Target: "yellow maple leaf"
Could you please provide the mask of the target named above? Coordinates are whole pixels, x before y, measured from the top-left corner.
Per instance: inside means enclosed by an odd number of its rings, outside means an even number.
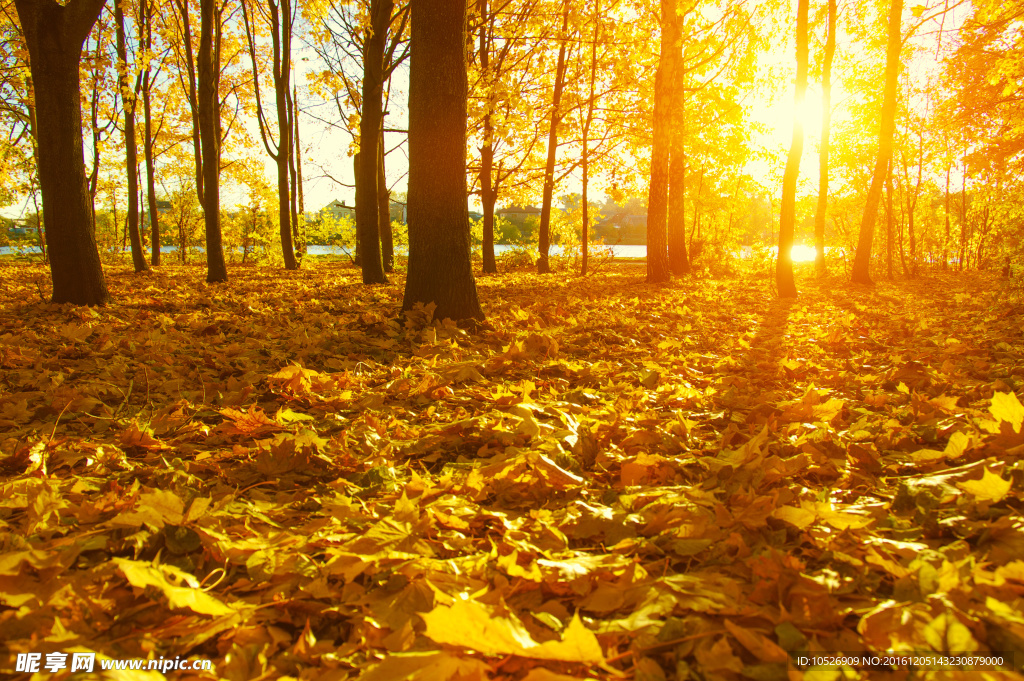
[[[1009,491],[1011,487],[1011,482],[1003,479],[986,468],[980,480],[969,480],[956,483],[959,488],[973,495],[976,499],[995,503],[1001,500]]]
[[[1014,393],[1004,393],[998,392],[993,394],[990,412],[998,421],[1010,423],[1015,432],[1021,432],[1022,423],[1024,423],[1024,407]]]
[[[576,614],[567,626],[561,641],[550,641],[540,644],[533,640],[526,628],[514,617],[495,617],[479,602],[467,600],[457,600],[450,606],[442,605],[427,613],[421,615],[426,624],[426,636],[439,643],[467,648],[487,655],[515,655],[537,659],[554,660],[594,665],[604,663],[604,658],[600,645],[593,632],[586,628]]]

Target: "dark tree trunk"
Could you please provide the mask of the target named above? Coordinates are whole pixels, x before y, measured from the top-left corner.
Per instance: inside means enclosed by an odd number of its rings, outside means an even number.
[[[193,53],[189,6],[189,0],[174,0],[182,23],[182,35],[188,83],[187,98],[191,115],[193,151],[194,152],[196,193],[200,205],[205,205],[203,186],[202,148],[200,136],[195,58]]]
[[[690,272],[690,263],[686,245],[685,211],[686,189],[686,126],[685,73],[683,73],[683,46],[680,39],[680,29],[677,16],[673,22],[673,39],[681,44],[673,47],[671,55],[674,61],[676,75],[670,87],[670,130],[669,187],[667,221],[667,233],[669,266],[673,275],[682,276]]]
[[[947,166],[944,201],[945,211],[945,237],[943,244],[942,266],[944,270],[948,269],[948,248],[950,241],[950,230],[951,226],[950,215],[950,193],[949,191],[952,162],[950,161]]]
[[[804,138],[803,124],[798,115],[794,115],[791,145],[784,174],[780,216],[780,230],[777,263],[776,280],[779,296],[785,298],[797,297],[797,292],[793,272],[791,250],[794,242],[796,190]],[[795,90],[795,111],[800,111],[804,101],[807,83],[808,61],[808,0],[799,0],[798,9],[796,42],[797,48],[797,68]]]
[[[481,168],[479,176],[481,187],[481,201],[483,209],[482,246],[482,273],[494,275],[497,271],[494,249],[494,210],[496,199],[492,178],[494,154],[493,137],[494,133],[491,116],[492,102],[489,97],[485,105],[487,109],[483,118],[483,145],[481,149]],[[489,34],[494,24],[488,20],[487,0],[478,0],[478,11],[480,19],[479,48],[481,76],[488,79],[492,76],[489,72],[490,47]]]
[[[115,6],[115,18],[117,34],[117,49],[121,72],[118,79],[124,111],[125,127],[126,169],[128,189],[128,200],[126,232],[130,241],[134,268],[137,273],[148,269],[139,231],[139,210],[138,197],[139,191],[137,169],[138,164],[135,132],[134,97],[130,97],[126,71],[127,59],[124,19],[121,3],[117,2]]]
[[[493,131],[490,114],[486,114],[483,121],[484,133],[484,145],[481,151],[481,169],[480,173],[481,189],[481,199],[483,210],[482,248],[482,272],[488,274],[497,273],[496,261],[494,247],[494,213],[496,201],[496,192],[492,183],[493,161],[494,152],[493,147]]]
[[[370,33],[365,37],[363,49],[364,71],[362,86],[362,106],[360,124],[360,161],[358,166],[356,182],[356,227],[359,235],[362,276],[364,284],[388,283],[381,258],[378,201],[378,155],[381,151],[380,139],[382,128],[382,103],[384,79],[384,60],[388,31],[393,5],[392,0],[370,0]]]
[[[96,234],[96,209],[95,205],[101,156],[100,146],[101,136],[98,119],[99,95],[99,76],[98,69],[93,68],[92,73],[92,81],[90,101],[90,116],[93,158],[91,171],[88,178],[87,183],[91,213],[91,230],[95,240]],[[99,58],[101,47],[99,37],[97,43],[95,58]]]
[[[828,0],[828,15],[827,34],[822,71],[822,122],[819,155],[819,192],[815,216],[815,245],[816,249],[815,266],[816,272],[819,277],[827,275],[827,269],[824,254],[824,238],[827,208],[829,172],[829,156],[831,109],[831,67],[835,50],[835,36],[837,13],[837,0]]]
[[[662,282],[670,280],[667,244],[668,174],[671,127],[670,108],[671,104],[670,93],[671,84],[675,78],[673,53],[676,41],[674,35],[676,0],[661,0],[661,52],[655,78],[653,117],[653,134],[647,222],[647,282]]]
[[[893,225],[894,221],[894,216],[892,196],[891,161],[886,173],[886,230],[887,244],[886,248],[887,260],[887,276],[890,280],[893,279],[893,257],[895,245]]]
[[[353,261],[354,265],[361,268],[362,256],[362,238],[358,227],[355,231],[355,253]],[[354,176],[357,187],[357,197],[358,195],[358,186],[360,179],[360,161],[361,157],[358,151],[353,157],[353,162]]]
[[[587,102],[587,113],[583,127],[582,144],[582,212],[581,245],[582,260],[581,267],[581,276],[586,276],[588,272],[589,250],[589,224],[590,220],[588,191],[589,175],[589,133],[592,122],[596,99],[595,94],[595,89],[597,66],[597,48],[600,31],[600,0],[595,0],[593,19],[594,23],[594,29],[591,47],[591,58],[589,84],[590,93]]]
[[[409,262],[403,309],[411,310],[416,303],[436,303],[435,319],[483,318],[472,273],[466,167],[467,107],[468,88],[466,70],[466,0],[411,0],[412,21],[409,112],[409,173],[408,188]]]
[[[871,250],[875,224],[887,167],[892,155],[892,143],[897,105],[897,86],[900,67],[901,27],[903,0],[892,0],[889,19],[885,80],[880,125],[878,155],[868,193],[855,256],[850,278],[854,283],[871,284],[870,270]]]
[[[542,209],[539,230],[539,255],[537,266],[539,273],[550,273],[549,257],[550,239],[550,223],[554,185],[554,171],[558,142],[558,126],[561,120],[560,106],[566,70],[565,57],[568,30],[569,4],[567,0],[563,3],[563,22],[556,68],[548,142],[548,153],[544,176]]]
[[[272,0],[267,0],[270,11],[273,49],[274,53],[274,75],[279,137],[277,157],[279,208],[279,229],[283,258],[286,270],[298,269],[292,238],[290,167],[292,145],[292,122],[289,114],[288,97],[290,90],[292,11],[289,0],[281,0],[280,6]]]
[[[151,264],[156,267],[160,265],[161,243],[155,186],[155,165],[153,149],[151,106],[151,92],[150,69],[146,60],[143,72],[142,85],[142,94],[144,113],[144,155],[147,174],[147,200],[151,239]],[[139,28],[140,32],[140,46],[145,53],[151,50],[152,42],[152,7],[147,0],[142,0],[139,10],[140,14]]]
[[[214,37],[218,17],[215,7],[215,0],[201,0],[201,26],[198,59],[198,101],[200,132],[203,153],[204,217],[206,230],[207,282],[227,282],[228,276],[223,251],[219,209],[220,138],[218,81],[219,77],[219,63],[215,56]]]
[[[97,19],[106,0],[76,0],[65,6],[39,0],[16,0],[15,3],[28,47],[30,70],[35,89],[35,111],[37,127],[38,169],[46,228],[45,235],[53,284],[52,302],[86,305],[104,305],[109,298],[95,240],[91,230],[91,211],[86,183],[81,118],[79,65],[83,43]]]
[[[378,155],[378,168],[377,189],[379,230],[381,245],[382,263],[385,272],[392,272],[394,267],[394,252],[393,235],[390,214],[390,193],[387,186],[385,163],[385,151],[383,133],[380,135],[380,149]]]
[[[295,149],[294,153],[295,157],[297,175],[296,184],[296,188],[298,207],[298,213],[305,221],[304,198],[301,157],[302,153],[299,132],[299,117],[298,119],[299,108],[294,102],[297,98],[297,90],[293,84],[293,103],[294,111],[293,116],[295,135]],[[302,248],[305,253],[305,243]]]
[[[297,89],[293,82],[291,94],[288,98],[288,108],[292,134],[291,136],[292,144],[289,160],[289,173],[291,184],[291,209],[292,243],[297,263],[301,266],[301,259],[305,254],[305,247],[300,232],[300,215],[303,215],[301,180],[301,168],[299,164],[299,157],[300,151],[296,101]]]

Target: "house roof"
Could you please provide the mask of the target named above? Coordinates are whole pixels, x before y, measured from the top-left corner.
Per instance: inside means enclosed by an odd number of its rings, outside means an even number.
[[[541,209],[532,206],[522,207],[514,205],[505,208],[499,209],[496,214],[537,214],[541,213]]]

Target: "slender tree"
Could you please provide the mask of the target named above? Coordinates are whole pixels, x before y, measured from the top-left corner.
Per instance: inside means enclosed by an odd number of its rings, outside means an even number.
[[[215,6],[216,0],[201,0],[200,7],[201,18],[200,39],[198,55],[198,110],[203,159],[204,218],[206,229],[207,282],[227,282],[228,276],[223,251],[220,218],[219,185],[220,163],[220,116],[218,87],[219,81],[219,61],[216,57],[217,52],[214,48],[214,33],[219,23],[219,13]]]
[[[409,261],[403,308],[410,311],[416,303],[436,303],[435,318],[484,318],[477,296],[471,263],[466,164],[467,108],[468,86],[466,68],[466,0],[411,0],[412,18],[409,112],[409,170],[408,191]]]
[[[83,45],[105,4],[105,0],[72,0],[63,6],[54,0],[14,0],[27,45],[32,82],[38,85],[34,90],[38,153],[38,171],[45,223],[45,235],[53,284],[52,302],[86,305],[104,305],[108,299],[108,292],[91,225],[91,211],[85,171],[82,131],[79,66]]]
[[[561,102],[565,79],[566,65],[566,48],[568,40],[569,2],[565,0],[563,4],[562,21],[559,50],[557,59],[548,140],[548,155],[544,173],[543,196],[539,230],[539,257],[537,263],[538,273],[550,273],[549,257],[550,239],[550,223],[554,185],[554,173],[558,143],[558,127],[562,119]]]
[[[596,101],[595,87],[597,76],[597,68],[598,64],[597,51],[600,32],[600,0],[594,0],[594,9],[592,19],[594,24],[591,47],[589,82],[589,96],[587,100],[587,111],[582,129],[582,156],[581,160],[582,172],[582,193],[581,197],[582,217],[581,250],[582,254],[581,275],[586,276],[588,272],[589,248],[589,227],[590,219],[588,189],[589,181],[589,156],[590,146],[589,135],[594,116]]]
[[[819,277],[828,274],[824,254],[824,238],[828,197],[831,108],[831,68],[835,50],[835,37],[837,13],[837,0],[828,0],[827,34],[822,69],[822,104],[821,137],[819,151],[819,191],[815,216],[815,243],[816,251],[815,264],[816,272]]]
[[[143,252],[139,226],[139,187],[137,169],[138,164],[137,155],[135,121],[135,92],[129,88],[127,72],[127,56],[124,15],[122,5],[127,0],[116,0],[115,5],[115,19],[117,35],[118,69],[118,80],[124,115],[124,127],[126,158],[126,168],[128,191],[128,203],[126,228],[131,247],[134,268],[136,272],[147,270],[148,266]]]
[[[807,84],[808,62],[808,0],[799,0],[798,7],[796,45],[797,43],[797,68],[795,90],[795,112],[791,145],[784,173],[780,215],[780,232],[778,249],[776,278],[779,296],[785,298],[796,297],[797,293],[793,274],[791,250],[794,242],[796,189],[803,146],[803,123],[800,114],[803,108]]]
[[[661,0],[661,51],[655,78],[653,117],[653,136],[651,156],[651,174],[649,188],[647,228],[647,282],[664,282],[672,278],[669,266],[667,244],[668,179],[671,126],[671,106],[670,87],[675,78],[674,59],[673,55],[678,41],[678,25],[676,21],[676,0]]]
[[[378,154],[382,153],[380,139],[382,134],[384,81],[385,77],[384,62],[389,27],[394,6],[392,0],[370,0],[370,31],[363,43],[364,73],[362,83],[362,108],[359,129],[360,159],[356,184],[356,225],[361,247],[360,255],[363,284],[387,283],[381,256],[378,184],[379,170]]]
[[[390,192],[387,185],[385,162],[386,150],[384,146],[383,131],[380,136],[380,149],[378,155],[378,170],[377,187],[378,217],[382,262],[385,273],[392,272],[394,267],[394,251],[393,234],[390,215]]]
[[[263,16],[270,28],[273,55],[272,60],[278,139],[275,145],[272,141],[262,102],[259,80],[259,67],[256,50],[254,17],[250,17],[246,2],[242,1],[243,17],[253,70],[253,82],[257,105],[257,114],[261,138],[267,152],[276,163],[278,176],[278,205],[279,233],[285,269],[296,270],[299,264],[295,256],[293,237],[293,204],[294,189],[292,179],[293,161],[292,163],[294,123],[292,119],[293,109],[290,105],[291,43],[295,13],[289,0],[267,0],[266,7],[256,2],[252,3],[253,11]]]
[[[871,285],[870,268],[871,251],[875,224],[883,186],[892,155],[892,146],[897,106],[897,88],[900,65],[900,53],[902,45],[901,27],[903,0],[892,0],[889,16],[888,39],[883,97],[880,119],[878,154],[868,192],[850,279],[855,283]]]
[[[668,172],[669,189],[667,219],[667,234],[669,265],[672,275],[681,276],[689,273],[691,269],[686,246],[685,213],[686,187],[686,141],[685,75],[678,68],[671,87],[670,97],[671,105],[670,154]],[[679,52],[683,49],[681,45],[673,50],[673,56],[678,67],[682,62]]]
[[[203,189],[203,158],[200,134],[195,55],[192,42],[193,38],[190,16],[190,0],[173,0],[175,8],[174,17],[180,37],[180,43],[175,42],[174,46],[179,59],[178,75],[184,89],[190,112],[195,174],[195,190],[200,205],[205,205]]]
[[[157,208],[155,170],[154,145],[151,105],[152,75],[148,55],[143,61],[141,92],[143,104],[144,124],[144,137],[143,142],[144,156],[147,174],[146,192],[151,239],[151,264],[158,267],[160,263],[161,243],[159,224],[159,212]],[[152,34],[153,8],[149,0],[139,0],[139,46],[144,55],[151,53],[153,43]]]

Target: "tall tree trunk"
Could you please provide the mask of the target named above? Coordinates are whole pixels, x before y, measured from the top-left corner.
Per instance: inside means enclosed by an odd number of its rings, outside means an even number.
[[[101,154],[100,150],[101,132],[98,121],[99,89],[99,77],[97,68],[91,69],[92,81],[90,103],[90,117],[92,140],[92,152],[93,158],[91,171],[88,178],[87,183],[91,213],[91,230],[95,240],[96,234],[96,198]],[[99,37],[97,37],[96,52],[95,57],[99,58],[101,46]]]
[[[195,189],[200,205],[205,205],[203,190],[203,180],[202,149],[200,133],[195,59],[192,44],[192,36],[190,20],[189,0],[175,0],[175,4],[182,23],[182,39],[186,63],[185,68],[188,80],[187,98],[190,110],[192,127],[191,131],[195,166]]]
[[[556,160],[558,141],[558,126],[562,117],[560,110],[561,99],[564,86],[566,63],[565,55],[568,36],[569,2],[564,0],[563,5],[563,19],[552,100],[552,106],[548,140],[548,153],[544,176],[542,209],[539,230],[539,255],[537,267],[539,273],[550,273],[549,255],[550,241],[550,224],[554,184],[554,169]]]
[[[660,55],[655,78],[653,117],[653,132],[646,235],[647,249],[647,282],[667,282],[671,277],[668,258],[667,229],[668,195],[668,173],[671,127],[671,89],[675,74],[673,53],[678,42],[675,0],[661,0],[661,34]]]
[[[137,172],[138,163],[135,130],[135,99],[129,88],[127,74],[127,58],[124,19],[122,4],[125,0],[121,0],[115,3],[115,17],[117,36],[117,50],[119,62],[119,73],[118,80],[124,111],[127,185],[128,183],[127,235],[130,241],[133,263],[136,273],[144,271],[148,269],[139,231],[138,177]]]
[[[949,192],[952,161],[950,161],[947,166],[944,201],[945,211],[945,238],[943,244],[942,266],[944,270],[948,269],[948,248],[950,241],[950,190]]]
[[[895,245],[893,225],[894,221],[894,216],[892,196],[893,191],[891,175],[892,167],[891,159],[887,168],[886,183],[886,194],[887,198],[885,212],[886,210],[887,262],[887,276],[890,280],[893,279],[893,254]]]
[[[494,218],[496,199],[496,192],[493,185],[493,127],[490,113],[486,113],[483,120],[484,136],[483,146],[481,150],[481,169],[479,178],[481,183],[481,201],[483,209],[482,248],[482,272],[486,274],[493,274],[497,272],[494,244]]]
[[[967,148],[966,138],[965,136],[962,161],[963,169],[962,178],[961,201],[960,230],[960,252],[957,270],[962,272],[965,267],[965,262],[967,250],[967,234],[968,230],[967,219],[967,205],[966,188],[967,166],[966,158]]]
[[[582,255],[581,276],[586,276],[588,272],[590,220],[588,190],[589,176],[589,133],[593,118],[596,100],[595,91],[597,64],[597,46],[600,35],[600,0],[595,0],[593,17],[594,27],[593,37],[591,45],[591,58],[589,82],[589,96],[587,102],[587,113],[583,127],[582,146],[582,218],[581,249]]]
[[[14,0],[28,49],[30,70],[33,83],[42,86],[35,88],[35,109],[37,128],[38,170],[46,229],[45,235],[53,284],[52,302],[85,305],[104,305],[109,297],[95,240],[91,231],[91,212],[85,174],[80,97],[80,78],[79,65],[83,44],[102,10],[105,0],[76,0],[65,5],[37,0]]]
[[[297,109],[295,104],[296,88],[293,82],[291,94],[288,98],[289,119],[291,126],[291,138],[292,144],[289,159],[289,173],[291,185],[291,211],[292,243],[296,259],[301,266],[301,259],[305,253],[305,244],[301,241],[299,217],[302,213],[301,201],[300,170],[297,166],[300,150],[298,138],[298,130]]]
[[[296,164],[297,177],[296,180],[296,189],[298,204],[298,213],[302,218],[302,224],[305,225],[305,215],[303,186],[302,167],[301,161],[302,151],[299,133],[300,128],[298,115],[299,111],[298,105],[294,103],[297,99],[297,89],[293,84],[293,100],[294,111],[293,116],[295,135],[295,148],[294,152]],[[303,243],[302,248],[303,254],[305,251],[305,243]]]
[[[361,268],[362,258],[362,237],[358,228],[355,231],[355,244],[353,264],[357,267]],[[353,157],[353,168],[355,181],[358,186],[360,175],[360,153],[356,152]],[[358,195],[358,187],[357,189],[357,197]],[[353,212],[355,214],[355,206]]]
[[[381,132],[379,141],[377,190],[379,230],[381,245],[382,263],[385,272],[392,272],[394,267],[394,253],[393,234],[390,213],[390,193],[387,186],[385,162],[385,152],[383,131]]]
[[[798,112],[794,117],[791,145],[784,173],[780,214],[780,231],[778,249],[776,279],[779,296],[785,298],[797,297],[797,292],[793,272],[791,251],[794,242],[796,190],[804,138],[803,123]],[[803,107],[807,83],[808,61],[808,0],[799,0],[798,7],[796,38],[796,49],[797,67],[795,89],[795,111],[800,112]]]
[[[815,245],[816,249],[815,268],[818,276],[823,277],[828,273],[824,253],[824,240],[828,195],[831,106],[831,68],[835,50],[835,37],[837,13],[837,0],[828,0],[828,15],[827,34],[822,71],[822,110],[821,137],[819,153],[819,192],[815,216]]]
[[[142,78],[142,94],[144,114],[144,155],[147,174],[147,200],[151,239],[151,264],[156,267],[160,265],[161,243],[155,184],[155,165],[153,147],[151,104],[151,85],[149,61],[144,59]],[[140,45],[144,52],[150,52],[152,45],[152,7],[148,0],[142,0],[139,7],[140,17],[139,27],[140,33]]]
[[[279,230],[283,258],[286,270],[298,269],[292,238],[290,164],[292,145],[292,125],[288,103],[288,96],[290,91],[292,19],[292,9],[289,0],[281,0],[279,5],[272,0],[268,0],[272,24],[273,66],[279,137],[277,156],[279,211]]]
[[[919,137],[918,162],[918,177],[911,196],[910,189],[909,171],[904,155],[904,175],[907,187],[907,194],[906,198],[908,217],[908,229],[910,249],[910,273],[912,277],[916,277],[918,273],[917,260],[917,246],[914,221],[917,201],[920,194],[920,190],[923,177],[923,132]]]
[[[200,0],[201,16],[201,26],[198,59],[198,94],[200,133],[203,154],[204,216],[206,230],[207,282],[227,282],[228,276],[223,251],[219,209],[220,136],[218,83],[219,79],[219,60],[215,58],[214,33],[217,29],[218,15],[215,6],[216,0]]]
[[[887,166],[892,155],[892,144],[897,106],[897,85],[900,68],[901,26],[903,0],[892,0],[889,18],[885,81],[880,124],[878,153],[859,234],[857,248],[851,272],[851,279],[854,283],[871,284],[870,270],[871,250],[875,223]]]
[[[393,4],[392,0],[370,0],[370,33],[365,37],[363,49],[364,72],[362,84],[362,107],[360,123],[360,159],[356,181],[356,227],[359,234],[362,277],[364,284],[387,283],[382,261],[380,244],[378,204],[378,158],[382,125],[382,103],[384,79],[384,57]]]
[[[494,148],[493,143],[492,100],[488,98],[482,123],[483,129],[483,145],[481,149],[481,168],[479,176],[481,187],[481,201],[483,209],[482,246],[482,273],[492,274],[497,272],[494,248],[494,209],[496,201],[496,193],[493,186],[493,170]],[[479,48],[481,75],[489,84],[490,52],[489,32],[492,27],[492,22],[488,20],[487,0],[478,0],[478,12],[480,19]]]
[[[43,263],[50,264],[45,238],[43,216],[40,210],[37,195],[40,162],[39,157],[39,133],[36,114],[33,80],[30,72],[25,81],[26,89],[29,94],[26,104],[28,121],[32,144],[33,159],[36,171],[29,179],[30,195],[32,199],[36,217],[36,236],[42,256]]]
[[[691,271],[690,260],[687,250],[685,219],[686,181],[686,99],[684,63],[684,46],[679,35],[681,31],[677,27],[676,32],[678,46],[674,47],[672,53],[676,67],[676,76],[672,82],[671,100],[670,153],[668,173],[669,193],[668,198],[667,231],[669,266],[673,276],[684,276]],[[672,19],[678,24],[678,15]]]
[[[467,107],[468,87],[466,69],[466,0],[411,0],[411,48],[409,114],[409,165],[408,198],[409,260],[403,310],[409,311],[418,303],[435,303],[434,318],[483,319],[472,272],[466,167]]]

